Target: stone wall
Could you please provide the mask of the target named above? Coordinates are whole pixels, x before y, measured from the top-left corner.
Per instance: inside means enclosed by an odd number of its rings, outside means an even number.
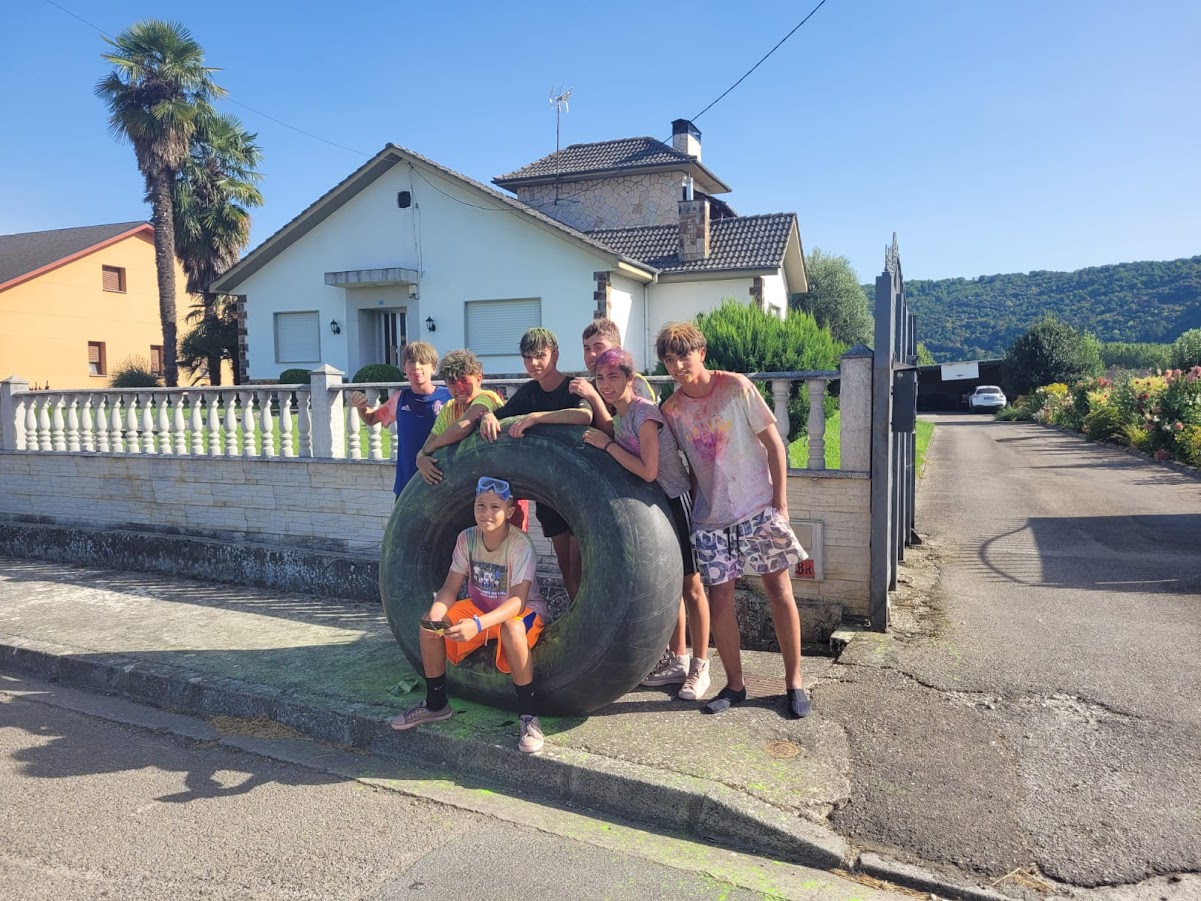
[[[0,451],[0,554],[154,572],[369,601],[377,600],[379,544],[393,505],[391,464],[362,461],[229,459],[105,454],[53,454]],[[793,583],[808,641],[824,640],[846,615],[866,617],[869,582],[869,480],[861,473],[791,471],[789,478],[790,513],[802,534],[817,565],[818,580],[794,574]],[[755,593],[755,580],[749,578],[739,596],[740,616],[749,647],[770,647],[775,642],[766,604]],[[530,530],[538,553],[540,581],[550,598],[563,594],[554,554],[535,522]]]
[[[681,181],[685,174],[681,172],[664,172],[567,182],[557,185],[538,185],[517,188],[518,199],[542,213],[569,226],[584,231],[657,225],[673,225],[677,224]]]

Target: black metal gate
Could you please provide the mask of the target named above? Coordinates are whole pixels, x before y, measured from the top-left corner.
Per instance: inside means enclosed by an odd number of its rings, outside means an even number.
[[[916,354],[917,344],[915,320],[907,305],[896,234],[885,250],[885,270],[876,279],[872,428],[871,553],[870,619],[873,630],[886,631],[889,624],[889,591],[897,588],[897,564],[904,559],[905,548],[920,541],[914,530],[914,506],[916,482],[915,443],[917,383]]]

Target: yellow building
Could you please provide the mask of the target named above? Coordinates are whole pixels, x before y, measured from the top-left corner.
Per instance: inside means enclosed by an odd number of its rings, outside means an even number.
[[[130,222],[0,236],[0,378],[15,376],[28,380],[31,387],[61,389],[107,388],[113,371],[132,358],[161,373],[163,340],[159,312],[153,229],[148,222]],[[177,310],[180,337],[191,326],[184,321],[195,300],[186,292],[186,275],[176,262]],[[181,371],[180,384],[191,381]]]

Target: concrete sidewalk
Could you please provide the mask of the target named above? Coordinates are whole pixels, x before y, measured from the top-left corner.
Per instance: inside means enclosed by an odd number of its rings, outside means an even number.
[[[788,720],[781,711],[782,672],[778,655],[748,652],[744,659],[751,699],[723,716],[703,716],[695,703],[677,701],[664,689],[639,689],[588,717],[545,718],[546,750],[532,757],[515,751],[517,730],[513,714],[452,698],[456,717],[402,734],[389,729],[388,719],[424,697],[424,683],[407,663],[376,606],[132,573],[0,558],[0,667],[145,701],[160,707],[193,714],[269,718],[322,741],[364,749],[432,767],[466,787],[495,788],[556,806],[582,807],[633,822],[812,866],[851,869],[950,897],[997,898],[995,892],[950,881],[873,854],[860,854],[826,825],[826,817],[849,798],[849,753],[843,729],[817,711],[804,721]],[[839,680],[834,659],[810,654],[804,662],[810,688]],[[713,694],[724,680],[716,659]]]

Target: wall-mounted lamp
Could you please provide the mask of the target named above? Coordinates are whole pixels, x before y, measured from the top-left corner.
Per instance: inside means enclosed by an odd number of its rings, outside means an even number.
[[[337,320],[331,320],[330,325],[331,332],[336,335],[341,333],[341,328]]]
[[[431,315],[425,320],[425,324],[428,331],[432,333],[436,331],[436,324]]]

